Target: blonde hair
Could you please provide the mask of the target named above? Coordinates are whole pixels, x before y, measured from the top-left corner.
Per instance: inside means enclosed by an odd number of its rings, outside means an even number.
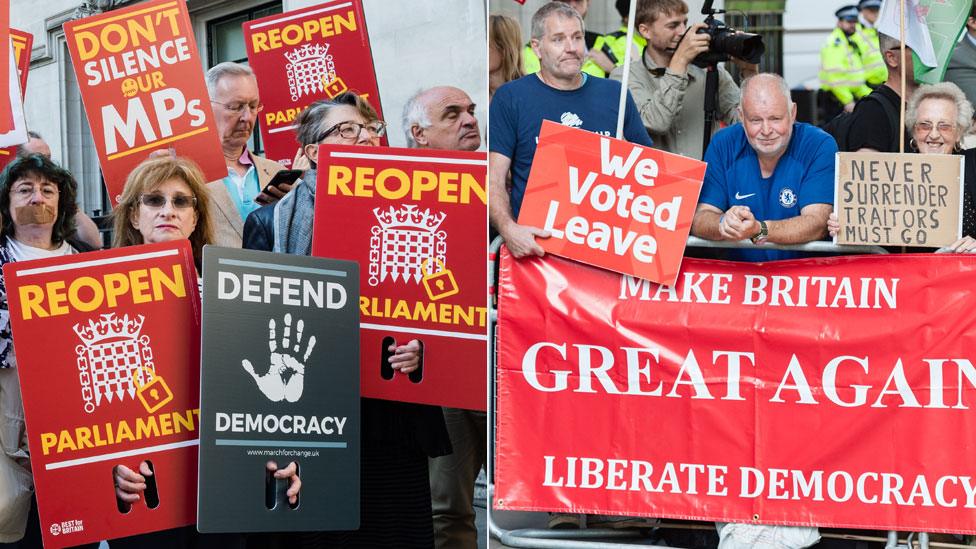
[[[143,236],[131,223],[132,216],[139,208],[141,195],[153,190],[167,180],[178,179],[187,185],[196,199],[195,210],[197,214],[197,221],[194,230],[188,238],[192,246],[194,258],[199,266],[202,259],[202,247],[213,242],[213,224],[210,216],[209,197],[201,170],[193,161],[183,158],[167,157],[147,160],[140,164],[129,174],[119,203],[112,212],[113,228],[113,248],[143,244]]]
[[[490,15],[489,40],[497,49],[501,57],[501,65],[500,69],[504,82],[515,80],[524,76],[522,54],[521,33],[519,24],[514,18],[502,15]]]

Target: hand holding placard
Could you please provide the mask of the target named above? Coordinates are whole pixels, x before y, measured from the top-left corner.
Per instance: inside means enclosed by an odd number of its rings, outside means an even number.
[[[544,121],[518,221],[521,226],[540,227],[552,236],[537,243],[545,251],[608,269],[667,284],[672,283],[678,272],[704,174],[705,163],[547,121]]]

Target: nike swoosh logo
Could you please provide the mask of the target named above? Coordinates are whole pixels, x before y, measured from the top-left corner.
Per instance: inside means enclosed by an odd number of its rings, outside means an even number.
[[[755,195],[757,193],[752,193],[744,195],[740,195],[737,191],[734,198],[737,200],[742,200],[750,197]]]

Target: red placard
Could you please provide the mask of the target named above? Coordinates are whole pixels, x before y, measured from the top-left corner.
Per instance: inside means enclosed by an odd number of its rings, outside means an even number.
[[[677,277],[705,172],[705,163],[692,159],[544,120],[518,220],[520,224],[541,227],[549,231],[552,237],[537,240],[547,252],[615,271],[666,284],[672,283]]]
[[[30,60],[33,41],[33,35],[28,32],[10,28],[11,41],[14,51],[15,60],[20,80],[21,96],[25,97],[27,80],[30,65]]]
[[[49,549],[177,527],[195,522],[199,407],[199,294],[191,250],[187,240],[33,261],[8,263],[3,269],[23,396],[32,467],[44,544]],[[159,496],[158,506],[152,509],[141,499],[125,515],[117,508],[112,469],[120,463],[136,471],[142,459],[153,463]]]
[[[360,262],[361,394],[368,397],[480,410],[486,410],[487,281],[484,252],[487,239],[487,162],[486,153],[454,151],[324,145],[320,147],[312,255]],[[384,360],[385,338],[392,338],[399,344],[418,338],[424,346],[422,374],[394,375]]]
[[[499,317],[497,508],[601,513],[741,522],[942,532],[976,532],[976,486],[970,455],[976,444],[976,366],[976,317],[971,298],[976,259],[963,255],[910,255],[826,258],[755,264],[687,259],[674,289],[552,257],[514,261],[503,252]]]
[[[316,100],[332,98],[346,90],[352,90],[366,98],[382,117],[380,102],[371,52],[361,0],[330,0],[314,6],[247,22],[243,26],[249,64],[255,72],[263,105],[260,128],[266,157],[289,167],[298,148],[295,131],[295,117]]]
[[[0,135],[13,131],[15,127],[12,109],[14,107],[9,98],[10,92],[9,71],[13,70],[7,53],[10,48],[10,2],[2,2],[0,6]]]
[[[11,42],[13,47],[15,59],[20,80],[21,98],[25,97],[27,79],[30,66],[30,56],[33,40],[33,35],[24,31],[14,29],[10,29]],[[0,148],[0,171],[12,161],[16,154],[18,146]]]
[[[219,179],[227,175],[199,57],[185,2],[180,0],[155,0],[66,23],[63,27],[108,191],[114,204],[118,203],[127,175],[154,150],[170,147],[175,149],[177,154],[194,160],[202,169],[206,180]]]

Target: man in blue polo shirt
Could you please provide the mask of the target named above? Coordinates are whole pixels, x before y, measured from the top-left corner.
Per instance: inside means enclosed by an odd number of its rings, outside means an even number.
[[[520,225],[516,223],[543,119],[609,136],[615,134],[621,83],[601,78],[590,78],[580,72],[585,53],[583,22],[578,12],[562,2],[550,2],[539,9],[532,17],[532,47],[540,59],[541,67],[538,72],[505,84],[496,91],[489,110],[490,143],[489,168],[489,212],[492,223],[502,236],[514,257],[545,254],[534,237],[546,238],[550,234],[540,228]],[[628,91],[625,114],[624,139],[650,147],[651,142],[633,100]],[[506,187],[506,181],[511,170],[511,192]]]
[[[798,252],[762,249],[763,243],[800,244],[823,238],[827,233],[827,219],[832,210],[834,182],[836,143],[828,134],[813,126],[796,122],[796,105],[791,101],[789,89],[781,77],[773,74],[759,74],[743,82],[740,109],[741,123],[722,130],[713,138],[704,158],[708,165],[691,232],[696,236],[711,240],[751,240],[757,250],[732,250],[733,260],[764,261],[800,257]]]

